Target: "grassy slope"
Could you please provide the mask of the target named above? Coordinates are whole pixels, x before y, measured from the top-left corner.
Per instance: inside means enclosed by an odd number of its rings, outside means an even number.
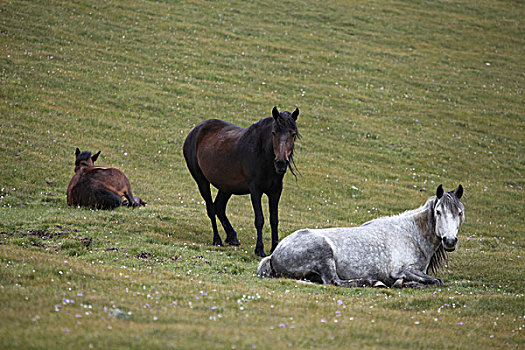
[[[0,196],[0,345],[4,348],[130,347],[267,348],[271,347],[339,348],[351,345],[453,348],[480,347],[513,348],[523,344],[523,255],[524,157],[524,5],[516,1],[347,1],[322,3],[314,1],[242,2],[110,1],[5,1],[0,4],[1,69],[0,112]],[[239,249],[210,247],[211,229],[200,196],[183,163],[181,146],[187,132],[202,119],[216,117],[245,126],[269,114],[274,105],[287,110],[300,107],[299,127],[303,136],[297,147],[297,163],[302,175],[296,180],[288,175],[280,209],[282,237],[298,228],[357,224],[380,215],[388,215],[421,205],[440,182],[448,189],[462,183],[466,190],[467,221],[461,229],[459,250],[451,254],[449,266],[439,275],[448,283],[443,289],[390,291],[307,286],[284,280],[257,280],[255,274],[253,217],[248,197],[235,197],[227,209],[243,245]],[[75,147],[102,152],[99,164],[121,168],[130,179],[135,193],[150,203],[145,209],[104,212],[67,208],[64,193],[72,173]],[[109,318],[103,306],[132,312],[129,321]],[[269,229],[265,226],[265,242],[269,246]]]

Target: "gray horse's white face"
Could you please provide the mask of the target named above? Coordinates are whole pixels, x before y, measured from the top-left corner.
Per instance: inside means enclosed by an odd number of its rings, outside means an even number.
[[[434,215],[436,222],[436,233],[438,237],[442,239],[443,248],[447,251],[454,251],[458,240],[457,236],[461,221],[464,216],[464,207],[460,199],[463,193],[463,189],[460,184],[455,190],[446,193],[445,194],[441,185],[439,185],[436,193],[437,201],[434,210]]]

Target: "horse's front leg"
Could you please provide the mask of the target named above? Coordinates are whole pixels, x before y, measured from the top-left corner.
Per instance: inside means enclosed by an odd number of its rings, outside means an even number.
[[[418,288],[422,288],[417,284],[426,285],[436,285],[440,286],[444,283],[439,279],[437,279],[424,273],[423,272],[413,268],[406,268],[399,273],[396,277],[392,276],[397,280],[402,279],[403,281],[401,282],[402,286],[409,287]],[[398,283],[395,283],[394,286],[398,285]]]
[[[264,218],[262,210],[261,201],[262,193],[259,191],[251,191],[251,200],[254,211],[255,217],[255,222],[254,222],[257,233],[257,239],[255,249],[255,255],[261,257],[265,257],[266,255],[264,251],[264,246],[262,238],[262,230],[264,223]]]
[[[272,237],[272,244],[271,253],[273,253],[279,242],[278,227],[279,218],[278,217],[278,205],[282,191],[282,186],[278,190],[268,196],[269,200],[269,207],[270,221]]]

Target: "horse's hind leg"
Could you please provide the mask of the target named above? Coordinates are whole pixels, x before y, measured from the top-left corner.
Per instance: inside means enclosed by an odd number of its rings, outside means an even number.
[[[215,212],[221,223],[227,235],[225,243],[235,246],[239,246],[240,244],[239,240],[238,240],[236,231],[233,228],[226,215],[226,208],[228,200],[231,198],[231,194],[225,192],[221,190],[219,190],[214,202],[215,208]]]
[[[123,203],[122,205],[127,205],[128,207],[132,207],[134,208],[140,206],[139,202],[136,201],[134,196],[133,195],[130,183],[128,179],[122,174],[122,176],[118,178],[121,182],[122,187],[123,185],[123,189],[122,193],[127,200],[127,203]]]
[[[197,160],[196,149],[196,140],[198,132],[198,128],[194,128],[188,135],[184,143],[183,152],[189,171],[197,184],[201,195],[206,203],[207,214],[211,221],[213,232],[213,245],[223,246],[223,243],[218,233],[215,216],[215,206],[212,199],[210,187],[210,183],[206,178],[199,167]]]
[[[121,205],[121,199],[118,195],[113,192],[106,189],[94,189],[93,194],[96,203],[92,203],[95,205],[91,205],[99,209],[113,209]]]
[[[205,201],[206,205],[207,214],[211,222],[213,231],[213,245],[222,246],[224,245],[220,236],[218,232],[215,215],[216,215],[215,206],[213,202],[211,194],[210,183],[206,180],[200,179],[200,181],[197,181],[199,190],[202,196]]]
[[[128,188],[128,190],[124,195],[127,200],[127,202],[122,204],[122,205],[126,205],[134,208],[140,205],[139,204],[135,199],[135,197],[133,197],[131,190],[131,188]]]
[[[305,269],[301,272],[305,277],[308,276],[311,281],[326,284],[343,285],[344,281],[340,279],[337,273],[337,270],[333,252],[331,245],[326,242],[324,238],[313,236],[311,236],[309,240],[309,248],[300,252],[301,259],[294,258],[294,263],[298,263],[302,267],[294,266],[295,271],[301,273],[300,269]]]
[[[324,285],[325,284],[334,284],[335,286],[350,287],[368,287],[379,286],[378,283],[379,281],[366,278],[363,278],[347,280],[340,279],[339,275],[337,274],[337,270],[335,261],[332,255],[331,257],[326,257],[323,261],[319,263],[315,271],[320,277]]]
[[[380,281],[366,278],[360,278],[358,279],[344,280],[340,280],[333,284],[337,285],[335,286],[352,287],[373,287],[382,288],[386,287],[386,285]]]
[[[307,229],[295,232],[287,241],[282,241],[271,255],[272,268],[276,275],[290,278],[305,279],[318,283],[339,285],[342,282],[337,273],[336,263],[334,259],[333,245],[326,238],[313,233]]]

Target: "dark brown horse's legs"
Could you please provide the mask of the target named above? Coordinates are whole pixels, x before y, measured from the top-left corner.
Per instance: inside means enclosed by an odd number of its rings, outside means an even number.
[[[254,190],[255,191],[251,191],[251,200],[254,211],[255,217],[255,226],[257,233],[257,238],[255,250],[255,255],[261,257],[265,257],[266,255],[264,251],[264,246],[262,238],[262,230],[264,223],[264,219],[261,202],[262,193],[258,191]]]
[[[226,216],[226,206],[231,194],[242,195],[250,193],[255,216],[255,226],[257,233],[257,240],[254,253],[260,257],[266,256],[262,237],[264,220],[260,197],[264,194],[272,197],[270,220],[272,235],[272,249],[276,249],[278,242],[278,203],[282,188],[282,180],[288,167],[293,173],[293,153],[295,141],[299,136],[296,122],[299,112],[298,108],[292,113],[284,111],[280,112],[274,106],[271,117],[264,118],[245,128],[217,119],[209,119],[200,123],[190,131],[184,142],[183,151],[187,166],[197,184],[206,203],[207,213],[212,223],[214,234],[214,244],[222,244],[217,230],[216,215],[219,219],[226,232],[226,244],[239,245],[237,234]],[[220,190],[214,202],[211,200],[210,184]]]
[[[222,246],[224,245],[220,236],[218,232],[215,215],[215,206],[212,199],[211,194],[210,186],[209,182],[199,182],[198,185],[200,192],[202,196],[205,201],[206,205],[207,214],[211,222],[213,231],[213,245]]]
[[[239,246],[240,244],[239,240],[238,240],[236,231],[233,228],[226,215],[226,208],[228,200],[231,198],[231,194],[225,192],[221,190],[219,190],[214,202],[215,208],[215,212],[221,223],[227,235],[225,242],[226,243],[233,246]]]
[[[278,215],[278,204],[280,199],[281,191],[282,193],[282,188],[274,194],[269,196],[269,206],[270,222],[272,238],[272,244],[271,253],[273,253],[279,242],[278,229],[278,224],[279,220]]]

